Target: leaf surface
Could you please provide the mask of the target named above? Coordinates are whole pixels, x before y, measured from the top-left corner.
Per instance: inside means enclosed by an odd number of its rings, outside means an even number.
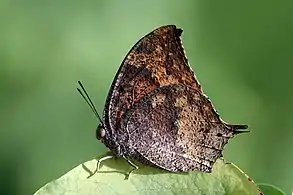
[[[128,180],[124,179],[128,172],[132,167],[123,159],[110,159],[103,161],[99,172],[88,179],[90,172],[95,170],[97,162],[96,159],[87,162],[78,166],[59,178],[47,184],[37,191],[34,195],[76,195],[78,194],[95,195],[99,194],[104,195],[120,195],[124,194],[141,195],[163,194],[170,195],[176,194],[209,195],[250,195],[261,194],[256,184],[249,180],[247,176],[238,168],[234,165],[230,163],[226,163],[223,159],[218,159],[214,166],[212,173],[195,172],[185,173],[171,173],[154,167],[144,166],[140,165],[140,168],[131,173]]]

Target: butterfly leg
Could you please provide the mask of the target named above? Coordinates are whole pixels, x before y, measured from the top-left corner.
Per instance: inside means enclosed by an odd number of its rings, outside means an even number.
[[[98,160],[95,171],[90,174],[87,178],[90,178],[91,177],[98,172],[100,168],[101,162],[106,160],[109,159],[113,158],[115,156],[111,154],[107,154],[109,155],[103,157]]]
[[[130,175],[133,171],[138,169],[139,167],[132,162],[130,160],[126,159],[128,163],[129,164],[133,167],[132,168],[127,174],[125,178],[125,180],[128,180]]]
[[[228,165],[233,164],[225,159],[226,158],[221,157],[221,158],[224,162],[224,163]]]

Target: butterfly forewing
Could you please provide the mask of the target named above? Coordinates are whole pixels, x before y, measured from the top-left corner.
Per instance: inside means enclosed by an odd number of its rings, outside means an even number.
[[[160,86],[182,83],[183,84],[188,85],[196,89],[200,90],[200,86],[197,81],[190,67],[187,62],[181,42],[180,37],[182,30],[173,25],[164,26],[155,30],[144,37],[139,41],[135,45],[129,52],[122,64],[115,78],[108,96],[108,100],[105,109],[105,119],[108,120],[109,129],[115,131],[119,126],[122,114],[144,96]]]

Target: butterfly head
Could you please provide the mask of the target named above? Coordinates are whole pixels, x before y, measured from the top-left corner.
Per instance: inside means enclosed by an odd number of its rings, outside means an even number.
[[[105,130],[105,129],[102,124],[99,124],[96,130],[96,138],[99,140],[103,140],[103,138],[104,138],[106,133]]]

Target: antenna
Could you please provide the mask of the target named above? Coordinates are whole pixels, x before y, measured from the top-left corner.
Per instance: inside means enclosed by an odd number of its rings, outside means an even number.
[[[78,83],[81,88],[82,89],[78,88],[77,89],[78,91],[83,98],[91,109],[96,116],[98,118],[102,125],[103,125],[103,122],[96,109],[95,106],[91,100],[91,99],[89,95],[83,85],[81,81],[78,81]]]

